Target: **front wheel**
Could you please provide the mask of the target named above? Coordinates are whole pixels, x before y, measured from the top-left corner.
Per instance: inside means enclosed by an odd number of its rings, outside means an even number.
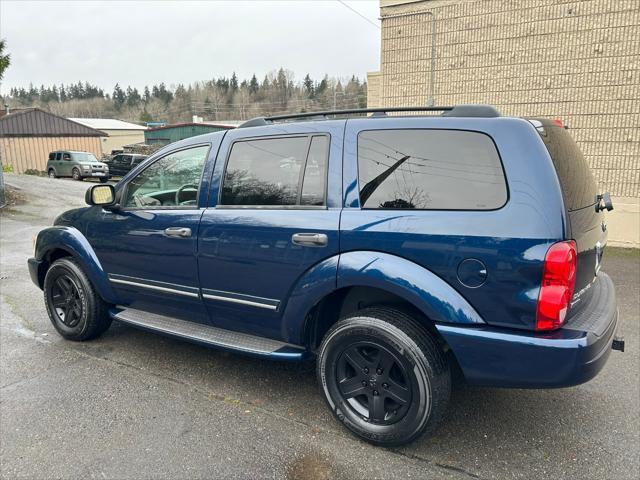
[[[340,321],[328,331],[319,350],[317,368],[320,385],[326,401],[338,420],[358,436],[374,444],[388,447],[406,444],[426,432],[433,432],[443,417],[449,400],[451,385],[450,369],[442,349],[433,336],[410,316],[400,311],[379,307],[360,311]]]
[[[80,172],[79,169],[75,168],[73,168],[72,173],[72,177],[73,179],[78,181],[82,181],[82,177]]]
[[[49,179],[50,178],[55,179],[56,177],[55,171],[52,169],[51,168],[48,172]]]
[[[44,298],[49,317],[56,330],[65,338],[70,340],[81,341],[89,340],[98,336],[108,329],[112,321],[108,313],[108,305],[96,292],[89,279],[79,265],[70,258],[63,258],[54,262],[46,273],[44,284]]]

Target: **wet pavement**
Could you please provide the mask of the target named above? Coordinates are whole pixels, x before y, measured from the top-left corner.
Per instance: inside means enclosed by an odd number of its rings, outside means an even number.
[[[279,478],[313,479],[336,478],[600,478],[633,479],[640,477],[640,433],[639,332],[640,256],[637,251],[607,249],[603,267],[615,281],[626,343],[626,353],[613,352],[601,375],[585,385],[564,389],[537,391],[456,387],[446,421],[435,435],[399,449],[379,449],[356,439],[334,421],[319,395],[312,364],[301,365],[271,362],[213,350],[148,333],[115,323],[103,337],[85,344],[61,340],[46,317],[41,291],[30,282],[25,261],[33,253],[32,237],[66,209],[82,205],[88,183],[5,174],[5,183],[18,188],[15,202],[0,213],[0,477],[5,478],[81,477],[86,478]]]

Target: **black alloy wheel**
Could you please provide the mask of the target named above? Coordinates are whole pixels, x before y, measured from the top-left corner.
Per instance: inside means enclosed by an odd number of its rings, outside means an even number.
[[[373,444],[387,447],[405,444],[425,433],[434,432],[443,417],[450,397],[451,377],[449,362],[440,343],[424,324],[428,320],[385,306],[359,310],[344,318],[331,327],[324,337],[317,354],[317,371],[321,392],[335,417],[356,435]]]
[[[53,309],[59,320],[62,324],[70,328],[76,327],[82,318],[83,310],[83,301],[80,294],[79,288],[72,277],[67,274],[61,274],[55,280],[51,289],[51,302]]]
[[[108,310],[109,306],[98,294],[86,274],[76,261],[70,257],[65,257],[55,261],[49,268],[46,273],[43,286],[45,303],[48,315],[54,327],[65,339],[80,341],[96,338],[109,328],[111,321]]]
[[[390,349],[374,342],[358,342],[345,350],[340,356],[337,363],[337,372],[338,388],[344,402],[348,404],[364,419],[376,424],[388,425],[394,423],[403,418],[407,411],[413,396],[413,391],[405,365]]]

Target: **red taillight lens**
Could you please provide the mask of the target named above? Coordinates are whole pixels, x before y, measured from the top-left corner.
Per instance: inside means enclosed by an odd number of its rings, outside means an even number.
[[[577,258],[576,245],[574,241],[567,241],[554,244],[548,250],[545,257],[541,286],[537,305],[536,330],[552,330],[558,328],[563,324],[569,309],[574,290],[576,278],[576,268]]]

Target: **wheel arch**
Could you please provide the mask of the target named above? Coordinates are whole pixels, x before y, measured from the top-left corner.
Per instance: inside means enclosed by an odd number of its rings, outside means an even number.
[[[430,331],[437,333],[436,323],[460,325],[476,325],[485,323],[472,306],[450,285],[432,272],[409,260],[393,255],[372,251],[356,251],[341,254],[326,260],[310,270],[300,279],[293,291],[283,315],[283,335],[289,342],[311,347],[319,341],[316,337],[347,313],[374,305],[390,305],[420,316],[421,320]],[[322,324],[318,328],[319,318]]]
[[[60,258],[69,257],[74,259],[87,275],[97,292],[106,302],[117,303],[117,297],[109,282],[108,277],[89,242],[79,230],[73,227],[65,226],[54,226],[42,230],[37,236],[35,251],[35,258],[41,262],[38,269],[38,277],[39,287],[43,287],[46,273],[51,265]]]

